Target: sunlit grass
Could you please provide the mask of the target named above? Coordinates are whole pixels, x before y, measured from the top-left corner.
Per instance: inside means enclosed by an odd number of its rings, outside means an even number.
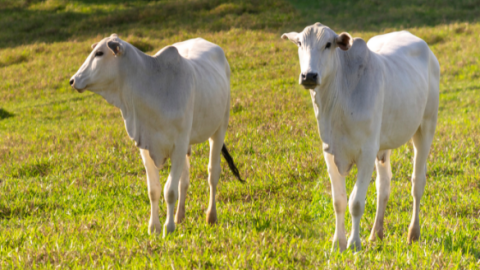
[[[49,36],[25,39],[26,32],[0,34],[0,138],[0,268],[173,268],[321,269],[370,268],[426,269],[437,268],[478,268],[480,257],[480,163],[480,81],[478,48],[480,23],[457,22],[428,26],[413,26],[408,30],[428,41],[440,62],[442,75],[439,118],[436,135],[429,159],[426,191],[421,204],[422,237],[419,243],[408,247],[406,240],[412,207],[410,176],[412,172],[413,149],[410,143],[396,150],[392,156],[393,182],[385,222],[386,234],[384,242],[367,243],[368,236],[375,216],[375,188],[373,182],[369,189],[361,234],[364,250],[358,254],[330,252],[331,238],[335,229],[329,182],[309,93],[297,85],[299,69],[296,46],[279,38],[289,23],[288,31],[301,31],[303,27],[288,16],[305,12],[294,10],[289,3],[281,2],[267,11],[265,1],[251,12],[239,10],[239,1],[209,3],[192,0],[202,7],[198,10],[192,20],[203,25],[176,31],[135,22],[86,30],[81,38]],[[239,184],[224,164],[218,194],[219,225],[211,227],[204,224],[208,196],[207,169],[209,148],[207,142],[193,147],[191,183],[186,202],[187,218],[167,240],[146,234],[150,209],[143,167],[138,150],[128,138],[119,111],[101,98],[89,92],[80,95],[70,89],[68,82],[91,50],[90,45],[115,31],[122,37],[151,55],[168,44],[199,36],[223,46],[232,69],[231,117],[226,142],[247,184]],[[76,12],[97,12],[100,7],[130,10],[111,1],[77,1]],[[34,1],[17,9],[20,13],[57,4],[63,8],[47,11],[65,15],[70,4],[63,1]],[[403,28],[391,26],[382,30],[334,29],[367,39],[377,34]],[[208,12],[232,26],[215,26],[215,20],[203,20],[202,14]],[[241,20],[272,18],[262,29],[258,20],[241,27]],[[78,24],[68,23],[60,33],[73,33]],[[356,169],[347,179],[347,190],[352,191]],[[168,174],[168,167],[160,173],[163,184]],[[103,10],[117,17],[125,11]],[[160,216],[165,217],[165,205],[161,203]],[[160,2],[149,2],[150,6],[163,7]],[[134,8],[144,9],[139,1]],[[5,24],[10,17],[4,17],[0,22]],[[5,37],[19,37],[8,42]],[[159,19],[163,26],[170,24]],[[18,22],[27,25],[29,20]]]

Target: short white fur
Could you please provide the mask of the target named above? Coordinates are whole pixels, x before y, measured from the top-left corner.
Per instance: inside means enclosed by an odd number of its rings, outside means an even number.
[[[281,36],[299,45],[300,74],[314,72],[318,74],[317,81],[314,85],[307,85],[310,91],[319,131],[323,144],[324,155],[332,185],[332,194],[336,220],[336,228],[333,240],[333,247],[342,251],[348,247],[357,250],[361,250],[360,229],[360,220],[364,212],[366,195],[374,163],[377,170],[377,211],[370,239],[384,238],[384,218],[386,206],[390,192],[390,182],[392,175],[390,163],[391,150],[404,144],[413,138],[415,153],[412,180],[413,212],[408,235],[408,243],[420,239],[420,223],[419,219],[420,203],[426,182],[426,163],[436,126],[439,101],[439,88],[440,68],[437,59],[424,41],[406,31],[396,32],[374,37],[367,44],[360,38],[352,39],[346,32],[339,35],[327,27],[318,23],[308,27],[301,33],[291,32]],[[358,169],[357,180],[348,202],[353,223],[350,236],[347,242],[344,224],[344,216],[347,204],[345,178],[354,163]],[[328,41],[333,45],[328,48]]]
[[[163,191],[167,207],[167,216],[163,231],[164,236],[174,231],[176,223],[182,222],[185,217],[185,198],[189,183],[189,161],[190,145],[200,143],[209,140],[210,146],[209,176],[210,198],[207,214],[207,222],[213,224],[217,222],[217,214],[215,198],[217,185],[220,175],[220,156],[229,120],[230,92],[230,68],[223,51],[219,46],[199,38],[177,43],[164,48],[152,57],[145,54],[114,34],[91,46],[93,50],[71,81],[72,86],[80,92],[87,89],[101,95],[110,103],[120,108],[128,134],[140,149],[141,155],[147,174],[148,192],[151,204],[151,215],[149,223],[149,233],[159,233],[163,230],[158,215],[160,197],[162,193],[159,177],[159,171],[167,158],[171,158],[171,170]],[[179,198],[179,202],[176,215],[174,220],[174,206]]]

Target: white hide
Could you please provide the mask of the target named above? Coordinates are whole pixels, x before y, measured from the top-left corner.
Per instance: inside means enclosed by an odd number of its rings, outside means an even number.
[[[334,248],[345,249],[347,245],[357,250],[361,248],[360,234],[360,219],[364,211],[366,193],[371,177],[373,164],[377,169],[377,213],[370,239],[383,238],[383,222],[386,204],[390,191],[391,170],[389,160],[391,149],[397,148],[413,138],[415,150],[414,170],[412,178],[412,193],[414,200],[414,209],[408,237],[409,242],[419,239],[420,235],[419,214],[419,206],[426,179],[426,161],[435,131],[439,101],[439,84],[440,70],[438,61],[425,42],[407,31],[396,32],[374,37],[367,44],[360,38],[352,39],[346,32],[339,35],[327,27],[318,23],[304,29],[301,33],[287,33],[281,37],[290,40],[298,45],[301,72],[300,83],[306,88],[310,90],[320,135],[323,142],[324,154],[332,184],[332,194],[336,216],[336,229],[334,237]],[[345,184],[345,178],[354,163],[358,166],[357,180],[349,200],[350,212],[352,216],[352,232],[347,244],[344,226],[344,215],[347,203]],[[306,80],[306,74],[316,74],[315,79]]]
[[[185,215],[185,197],[188,186],[188,159],[187,155],[190,151],[190,145],[210,140],[209,182],[211,190],[210,203],[207,214],[207,222],[216,223],[215,191],[220,173],[220,155],[229,119],[230,79],[230,68],[223,51],[219,46],[199,38],[182,42],[166,47],[153,56],[148,56],[114,34],[91,46],[95,48],[80,69],[72,78],[71,85],[81,93],[86,89],[101,95],[110,103],[120,108],[128,134],[140,149],[142,157],[147,173],[147,180],[152,209],[148,232],[160,232],[161,227],[158,215],[158,204],[162,192],[158,173],[167,158],[171,159],[172,165],[169,177],[164,187],[164,196],[167,203],[167,219],[164,230],[164,234],[174,231],[175,225],[173,216],[175,203],[180,198],[176,219],[177,223],[182,221]]]

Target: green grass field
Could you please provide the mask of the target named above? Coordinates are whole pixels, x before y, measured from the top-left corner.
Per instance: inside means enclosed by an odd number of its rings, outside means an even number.
[[[480,265],[480,82],[480,0],[335,1],[215,0],[154,1],[98,0],[0,0],[0,269],[74,268],[137,269],[151,268],[182,269],[478,269]],[[421,207],[422,240],[410,246],[406,242],[412,207],[410,176],[412,171],[413,148],[410,143],[394,151],[392,158],[392,190],[385,219],[385,240],[371,243],[367,241],[374,219],[376,198],[373,174],[361,227],[363,250],[358,253],[331,253],[331,239],[336,228],[330,186],[309,93],[297,84],[299,66],[296,46],[279,38],[283,32],[298,31],[319,20],[337,32],[347,31],[366,40],[375,35],[396,30],[407,29],[427,41],[441,64],[440,109],[436,135],[429,158],[427,184]],[[199,36],[223,46],[232,69],[232,108],[226,142],[247,184],[237,182],[224,162],[218,194],[219,225],[212,227],[205,224],[205,214],[209,197],[207,180],[208,142],[194,146],[191,162],[191,183],[186,202],[186,220],[166,239],[146,233],[150,209],[144,168],[138,151],[127,135],[119,110],[91,92],[79,94],[70,89],[68,81],[91,51],[90,45],[114,32],[147,53],[152,54],[168,44]],[[355,168],[347,179],[347,192],[352,190],[356,172]],[[169,169],[169,165],[161,173],[161,180],[165,182]],[[161,218],[166,216],[165,204],[160,204]],[[347,232],[352,224],[347,210]]]

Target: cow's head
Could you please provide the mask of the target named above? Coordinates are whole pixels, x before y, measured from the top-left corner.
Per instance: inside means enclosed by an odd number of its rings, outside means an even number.
[[[113,84],[116,78],[118,78],[119,61],[125,54],[126,45],[127,43],[118,38],[117,34],[112,34],[111,36],[91,46],[93,50],[75,75],[73,75],[70,81],[70,85],[80,93],[84,92],[87,88],[92,91],[105,90]]]
[[[314,25],[306,27],[301,33],[293,32],[283,34],[281,39],[288,39],[297,45],[298,49],[301,71],[299,79],[299,83],[306,89],[313,89],[322,83],[322,80],[332,74],[334,67],[334,63],[336,55],[335,52],[337,48],[346,51],[352,46],[352,37],[347,33],[342,33],[338,35],[332,30],[330,28],[319,23],[314,24]]]

